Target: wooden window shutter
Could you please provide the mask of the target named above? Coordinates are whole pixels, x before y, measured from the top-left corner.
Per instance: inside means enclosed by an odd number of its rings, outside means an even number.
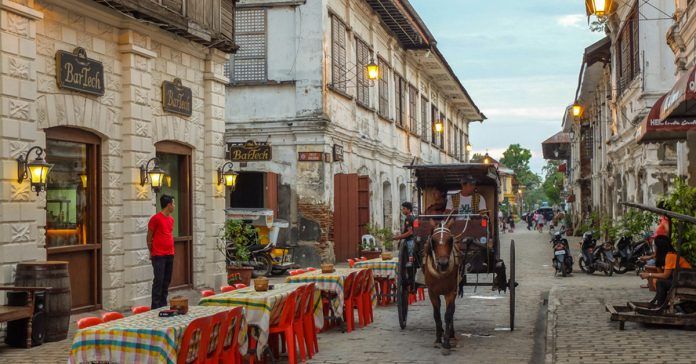
[[[334,16],[332,19],[332,87],[345,93],[347,89],[346,80],[347,82],[346,47],[346,28],[344,23]]]

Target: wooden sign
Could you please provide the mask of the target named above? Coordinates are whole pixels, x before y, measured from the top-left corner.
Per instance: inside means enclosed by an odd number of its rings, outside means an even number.
[[[258,161],[270,161],[272,157],[271,146],[264,142],[257,142],[253,140],[249,140],[242,143],[228,143],[230,160],[239,162]]]
[[[174,113],[186,116],[192,116],[192,93],[191,88],[185,87],[182,84],[181,80],[179,78],[175,78],[173,82],[167,81],[163,81],[162,86],[162,100],[163,110],[166,112]]]
[[[333,158],[334,162],[340,162],[344,161],[344,150],[342,146],[337,144],[334,144],[333,149]]]
[[[77,47],[72,53],[60,50],[56,52],[56,75],[58,87],[89,94],[103,96],[105,91],[103,64],[96,60],[87,58],[86,51],[82,47]]]
[[[323,152],[299,152],[298,155],[298,161],[305,162],[319,162],[323,161]]]

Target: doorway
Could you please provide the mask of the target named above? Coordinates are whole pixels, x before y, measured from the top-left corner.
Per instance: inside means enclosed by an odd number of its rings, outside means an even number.
[[[163,184],[161,191],[157,195],[157,210],[160,210],[159,199],[162,194],[173,195],[175,202],[175,209],[172,215],[175,221],[173,234],[175,250],[174,262],[170,289],[192,288],[193,276],[192,259],[193,255],[192,216],[192,148],[172,141],[164,141],[155,144],[156,150],[156,155],[160,162],[160,166],[169,176]]]
[[[227,206],[233,208],[264,208],[274,210],[274,217],[278,219],[278,182],[279,178],[278,174],[267,172],[239,172],[235,189],[234,191],[227,191],[228,201]]]
[[[48,176],[46,191],[46,247],[48,260],[67,261],[70,276],[72,307],[72,312],[83,312],[101,308],[101,172],[101,139],[96,135],[80,129],[64,127],[46,128],[46,161],[54,166]]]
[[[333,225],[334,251],[337,261],[341,261],[358,256],[359,252],[359,244],[361,236],[367,233],[367,226],[370,221],[370,191],[369,186],[370,182],[369,177],[355,174],[336,174],[334,177],[334,206]]]

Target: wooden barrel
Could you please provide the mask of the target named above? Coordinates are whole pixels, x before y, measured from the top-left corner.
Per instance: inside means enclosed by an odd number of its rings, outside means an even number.
[[[68,262],[64,261],[40,261],[36,262],[17,263],[15,286],[25,286],[52,287],[47,293],[46,322],[46,332],[45,341],[50,342],[63,340],[67,338],[69,326],[71,309],[71,293],[68,266]]]

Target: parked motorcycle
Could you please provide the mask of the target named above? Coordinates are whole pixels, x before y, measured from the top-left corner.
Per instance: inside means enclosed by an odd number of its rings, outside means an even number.
[[[636,242],[633,241],[631,237],[623,237],[618,241],[614,255],[615,261],[613,267],[614,272],[618,274],[623,274],[630,270],[636,270],[636,274],[639,274],[644,268],[646,262],[640,259],[643,256],[652,255],[652,249],[651,245],[646,239]]]
[[[247,248],[249,252],[249,261],[244,263],[243,266],[254,268],[251,276],[256,277],[263,276],[280,275],[284,274],[288,270],[297,267],[291,260],[288,248],[278,248],[277,243],[274,241],[264,245],[260,243],[257,235],[253,242]],[[234,249],[234,243],[227,243],[228,257],[231,253],[231,249]]]
[[[588,274],[592,274],[596,271],[602,271],[605,275],[610,276],[613,274],[614,259],[613,254],[614,247],[609,241],[598,245],[596,240],[594,237],[594,232],[588,231],[583,234],[581,253],[579,257],[579,265],[582,271]]]
[[[556,231],[551,241],[554,251],[553,265],[555,269],[555,274],[561,273],[563,277],[565,277],[572,272],[573,260],[572,256],[570,253],[569,242],[563,237],[561,231]]]

